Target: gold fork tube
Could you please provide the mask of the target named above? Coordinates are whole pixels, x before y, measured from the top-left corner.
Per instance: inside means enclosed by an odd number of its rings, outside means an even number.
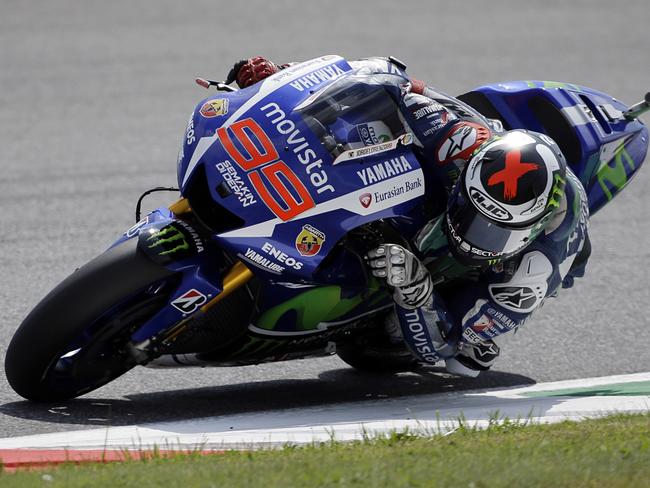
[[[232,267],[223,280],[223,291],[217,295],[207,303],[201,307],[201,311],[205,312],[239,288],[247,283],[253,276],[253,274],[249,268],[239,260]]]
[[[189,202],[186,198],[182,198],[177,201],[168,207],[175,215],[180,215],[191,212],[192,210],[189,204]]]

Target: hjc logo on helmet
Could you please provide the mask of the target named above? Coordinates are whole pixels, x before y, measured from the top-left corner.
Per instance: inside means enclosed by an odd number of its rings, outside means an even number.
[[[504,208],[487,195],[474,187],[470,187],[469,193],[472,200],[475,203],[496,220],[503,221],[510,221],[514,217]]]

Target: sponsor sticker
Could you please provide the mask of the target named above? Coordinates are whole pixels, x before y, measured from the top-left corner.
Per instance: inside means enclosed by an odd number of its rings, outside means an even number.
[[[188,146],[192,144],[196,141],[196,137],[194,127],[194,122],[193,117],[190,117],[190,118],[187,125],[186,132],[186,143]]]
[[[456,116],[440,103],[420,94],[411,92],[405,95],[403,102],[408,109],[412,123],[417,128],[416,131],[420,138],[436,134],[439,130],[452,120],[457,120]]]
[[[193,255],[202,253],[205,249],[203,241],[196,230],[190,225],[182,221],[178,220],[152,233],[145,241],[147,251],[159,258],[170,259],[182,259]]]
[[[532,288],[524,286],[500,286],[490,285],[489,290],[490,294],[498,304],[505,308],[519,313],[526,312],[532,312],[541,300],[538,294]]]
[[[190,314],[194,312],[207,301],[207,297],[199,291],[195,289],[191,289],[170,303],[170,304],[180,311],[185,314]]]
[[[267,119],[272,123],[276,130],[286,141],[286,145],[296,156],[299,162],[305,167],[305,171],[309,177],[310,184],[315,188],[318,194],[328,191],[334,193],[335,189],[329,182],[327,173],[324,168],[327,166],[310,145],[305,136],[297,125],[277,103],[271,102],[261,107],[260,109]]]
[[[365,186],[367,186],[392,177],[411,171],[413,168],[405,156],[400,156],[373,165],[356,172],[358,176]]]
[[[282,274],[287,267],[291,268],[297,271],[303,269],[303,263],[282,251],[269,242],[265,242],[261,248],[261,252],[255,249],[248,247],[244,254],[239,253],[238,256],[244,260],[266,271],[276,274]]]
[[[333,64],[316,70],[289,83],[294,89],[300,92],[311,89],[327,81],[334,80],[347,72],[336,64]]]
[[[368,193],[365,193],[359,196],[359,200],[361,204],[364,208],[368,208],[372,202],[372,194]]]
[[[471,199],[483,214],[495,220],[503,222],[509,221],[513,219],[512,214],[501,205],[488,195],[477,188],[473,186],[470,186],[469,193]]]
[[[299,253],[304,256],[314,256],[318,254],[326,238],[325,234],[309,224],[305,224],[302,228],[302,230],[296,238],[295,246]]]
[[[224,161],[216,164],[216,169],[218,170],[226,184],[237,197],[243,207],[247,207],[258,202],[255,197],[229,160],[224,160]]]
[[[462,324],[464,329],[462,335],[464,340],[473,344],[475,344],[490,338],[485,334],[485,330],[491,325],[489,318],[484,315],[483,310],[488,301],[479,298],[471,309],[467,311],[462,320]]]
[[[365,146],[371,146],[390,141],[392,139],[392,135],[387,125],[380,121],[371,122],[357,125],[356,128],[360,138],[364,145]]]
[[[467,327],[463,332],[462,336],[465,341],[470,343],[472,344],[476,344],[481,342],[485,339],[484,338],[478,335],[471,327]]]
[[[147,248],[159,256],[163,257],[166,256],[188,256],[191,252],[191,247],[185,234],[176,226],[172,224],[159,230],[146,239]]]
[[[461,236],[459,236],[455,229],[449,220],[449,218],[447,215],[447,225],[449,232],[449,234],[454,241],[456,241],[461,251],[467,253],[471,253],[480,256],[490,258],[498,258],[505,253],[485,250],[475,247],[471,245],[467,242],[463,240]]]
[[[430,126],[430,127],[421,134],[426,137],[436,133],[451,120],[457,119],[454,117],[445,111],[446,112],[440,112],[437,117],[433,119],[428,121]]]
[[[468,160],[474,151],[490,137],[490,130],[478,124],[467,122],[455,125],[439,146],[437,152],[437,158],[440,165],[445,164],[456,159]]]
[[[407,311],[398,307],[397,311],[400,320],[400,324],[406,324],[408,332],[404,334],[404,340],[412,351],[415,351],[419,358],[428,363],[434,364],[440,360],[440,355],[435,349],[430,333],[420,309],[411,310]]]
[[[255,250],[248,247],[244,254],[238,253],[237,256],[262,269],[275,274],[281,274],[286,268],[276,263],[264,256],[260,254]]]
[[[518,327],[518,322],[514,321],[505,314],[493,308],[488,308],[487,312],[493,320],[496,327],[501,333],[507,332],[514,329]]]
[[[438,103],[426,98],[425,105],[418,108],[413,111],[413,114],[416,120],[420,120],[421,118],[430,116],[432,115],[436,115],[440,112],[446,112],[445,107]]]
[[[471,327],[477,332],[481,332],[495,325],[491,318],[484,314],[483,313],[474,323]]]
[[[191,239],[194,245],[194,249],[198,254],[204,252],[204,243],[198,232],[189,224],[180,220],[175,223],[180,226],[184,229]]]
[[[415,176],[412,180],[406,181],[400,185],[396,185],[391,188],[384,191],[375,191],[373,195],[374,201],[378,203],[391,200],[394,198],[416,191],[424,192],[424,180],[419,176]]]
[[[200,110],[201,115],[206,118],[212,118],[225,115],[228,113],[229,105],[229,99],[214,99],[204,103]]]
[[[488,310],[488,314],[483,314],[469,327],[464,331],[463,336],[472,336],[480,337],[484,340],[489,340],[501,334],[509,331],[510,329],[497,322],[495,317],[491,315]],[[495,309],[489,309],[493,311]]]
[[[149,217],[148,216],[138,222],[124,233],[125,237],[130,238],[131,238],[138,234],[142,228],[143,227],[148,224]]]
[[[413,136],[409,133],[400,136],[394,140],[370,146],[366,146],[348,151],[346,151],[341,154],[334,160],[333,165],[336,165],[342,162],[377,154],[390,151],[396,148],[400,145],[410,145],[413,141]]]
[[[278,261],[296,270],[302,269],[303,263],[295,259],[274,246],[270,242],[265,242],[262,247],[262,251],[264,252]]]

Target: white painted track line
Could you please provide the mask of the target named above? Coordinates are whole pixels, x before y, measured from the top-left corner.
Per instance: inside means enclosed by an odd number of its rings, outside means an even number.
[[[457,428],[461,415],[470,426],[485,427],[492,418],[526,419],[535,422],[549,423],[597,417],[617,412],[638,413],[650,411],[650,372],[627,375],[544,383],[523,387],[426,395],[325,406],[214,417],[192,420],[86,430],[0,439],[0,449],[149,449],[155,447],[166,449],[247,449],[318,442],[355,440],[370,436],[408,429],[415,432],[432,433],[445,433]]]

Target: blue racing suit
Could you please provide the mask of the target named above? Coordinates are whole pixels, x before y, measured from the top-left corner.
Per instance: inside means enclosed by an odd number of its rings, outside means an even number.
[[[574,174],[567,170],[567,185],[557,213],[544,233],[536,238],[519,256],[479,271],[463,270],[450,255],[444,228],[446,219],[444,213],[430,221],[418,234],[414,244],[424,263],[433,276],[444,274],[458,277],[434,287],[431,299],[422,307],[412,310],[395,305],[404,341],[419,359],[429,363],[454,357],[464,366],[477,371],[489,368],[499,354],[498,344],[505,334],[516,331],[550,297],[556,296],[560,289],[571,287],[575,277],[582,276],[590,251],[587,229],[589,213],[585,191]],[[427,354],[431,349],[436,354]]]

